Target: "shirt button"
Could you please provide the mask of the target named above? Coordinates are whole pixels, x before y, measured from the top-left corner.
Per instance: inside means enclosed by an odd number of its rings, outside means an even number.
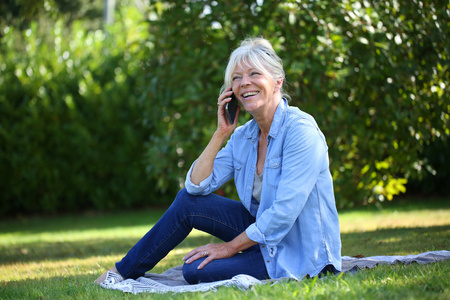
[[[263,248],[265,248],[265,245],[260,246]]]
[[[267,260],[267,263],[270,263],[270,260]]]
[[[247,189],[251,189],[251,186],[247,186]]]

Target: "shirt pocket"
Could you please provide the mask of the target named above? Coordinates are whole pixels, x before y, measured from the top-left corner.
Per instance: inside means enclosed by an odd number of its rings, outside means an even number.
[[[239,161],[241,160],[235,159],[234,159],[233,163],[234,171],[234,175],[236,179],[239,176],[240,172],[241,171],[243,166],[243,162]]]
[[[266,162],[266,166],[265,183],[270,187],[276,189],[278,188],[279,181],[281,176],[282,157],[280,155],[279,157],[275,157],[267,160]]]

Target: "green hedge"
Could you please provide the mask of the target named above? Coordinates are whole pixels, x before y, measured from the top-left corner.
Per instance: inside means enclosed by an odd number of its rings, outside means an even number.
[[[150,50],[140,43],[148,38],[147,24],[130,22],[110,28],[107,34],[101,31],[87,33],[80,22],[68,31],[60,21],[52,28],[41,28],[35,23],[21,35],[13,28],[9,28],[2,40],[1,53],[0,100],[0,185],[2,204],[0,208],[0,214],[68,211],[95,209],[110,209],[155,203],[162,199],[154,189],[155,182],[147,178],[143,158],[146,152],[143,143],[152,132],[151,124],[143,123],[142,104],[146,100],[139,88],[143,83],[143,62]],[[126,11],[128,21],[140,16],[135,12]]]
[[[346,1],[294,1],[152,1],[143,14],[131,7],[123,6],[117,12],[115,25],[106,31],[87,31],[93,26],[84,20],[65,27],[61,21],[55,24],[33,23],[30,29],[23,31],[10,27],[3,28],[0,49],[0,195],[2,202],[0,215],[35,212],[50,212],[95,209],[110,209],[169,203],[182,184],[188,167],[206,145],[216,126],[216,103],[229,53],[244,37],[262,35],[270,40],[284,61],[292,103],[314,116],[327,137],[338,206],[345,207],[389,199],[405,190],[405,183],[432,174],[440,178],[449,178],[447,169],[434,167],[431,157],[446,147],[449,135],[449,22],[450,5],[435,1]],[[236,196],[231,183],[220,191],[229,196]],[[250,118],[249,114],[241,114],[241,123]]]

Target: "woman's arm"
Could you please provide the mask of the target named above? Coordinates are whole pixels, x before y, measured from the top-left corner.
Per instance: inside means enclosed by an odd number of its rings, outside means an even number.
[[[215,157],[227,139],[228,139],[229,135],[224,134],[217,130],[213,135],[207,146],[197,160],[192,170],[190,179],[192,183],[198,185],[212,173],[214,164]]]
[[[230,87],[224,91],[218,98],[218,126],[209,143],[197,160],[191,173],[191,182],[197,185],[209,176],[213,172],[214,161],[217,154],[231,134],[237,126],[237,121],[233,124],[230,124],[226,117],[225,110],[225,104],[231,100],[231,96],[232,92]],[[238,119],[240,107],[239,106],[236,115],[236,120]]]

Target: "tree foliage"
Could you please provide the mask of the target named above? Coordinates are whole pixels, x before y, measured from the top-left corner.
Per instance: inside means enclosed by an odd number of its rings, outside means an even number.
[[[445,181],[448,164],[449,110],[449,26],[450,6],[439,1],[353,1],[174,1],[149,1],[143,14],[133,7],[135,2],[118,7],[115,25],[105,32],[92,30],[92,23],[85,20],[69,23],[65,17],[47,27],[33,21],[27,30],[2,24],[0,52],[0,197],[6,204],[0,213],[40,210],[47,211],[81,208],[127,207],[168,201],[182,185],[188,168],[206,145],[216,127],[216,104],[229,54],[245,36],[262,36],[270,40],[284,62],[292,104],[313,115],[327,138],[338,207],[387,200],[404,191],[407,180],[418,180],[426,174],[433,174]],[[230,196],[236,196],[230,183],[221,191]],[[240,124],[251,117],[247,114],[241,114]]]
[[[0,29],[6,26],[10,26],[24,30],[28,28],[32,22],[47,23],[51,23],[59,20],[63,20],[65,24],[70,24],[76,20],[89,20],[87,28],[92,29],[97,29],[101,26],[102,16],[102,8],[103,0],[35,0],[31,1],[27,0],[2,0],[0,3]],[[4,33],[0,31],[0,38]]]
[[[435,172],[420,156],[424,146],[437,139],[447,141],[449,134],[449,75],[448,7],[437,1],[343,1],[288,1],[281,3],[274,1],[165,1],[153,6],[152,36],[155,47],[150,77],[157,78],[150,85],[152,99],[161,99],[165,118],[158,128],[157,139],[152,140],[149,146],[149,154],[164,153],[157,161],[147,160],[150,167],[157,166],[158,172],[149,172],[157,176],[162,187],[172,186],[171,182],[185,174],[185,163],[190,164],[204,146],[215,127],[215,105],[227,57],[240,40],[248,36],[263,36],[271,40],[279,54],[284,59],[287,80],[292,98],[291,105],[295,105],[315,116],[329,143],[332,170],[339,207],[389,199],[405,190],[406,180],[422,175],[425,169]],[[175,160],[179,161],[178,173]]]

